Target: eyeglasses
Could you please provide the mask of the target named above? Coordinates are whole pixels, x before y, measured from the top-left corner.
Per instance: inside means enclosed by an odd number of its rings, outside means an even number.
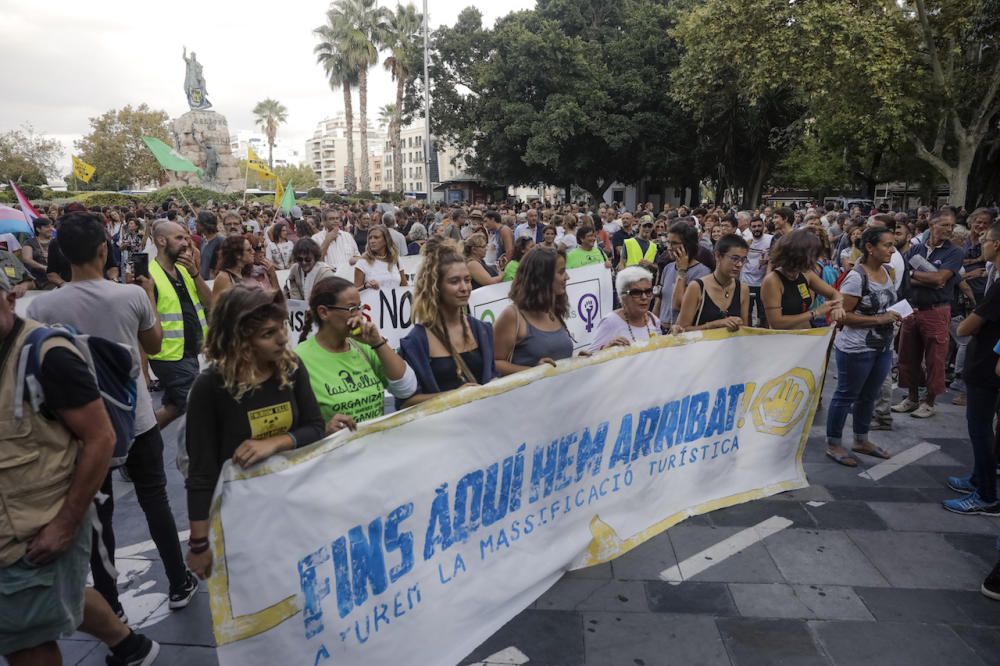
[[[311,255],[302,255],[295,257],[295,261],[302,263],[313,261],[314,257]]]
[[[733,255],[729,255],[725,258],[737,265],[742,265],[746,263],[749,258],[745,256]]]
[[[654,289],[650,288],[644,289],[630,289],[626,291],[626,295],[636,298],[648,298],[652,297]]]
[[[322,305],[325,307],[332,310],[344,311],[350,314],[355,314],[363,310],[361,305],[346,306]]]

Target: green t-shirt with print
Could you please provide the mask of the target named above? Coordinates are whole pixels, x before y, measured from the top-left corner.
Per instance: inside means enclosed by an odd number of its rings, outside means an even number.
[[[603,264],[606,260],[605,256],[599,247],[595,245],[590,251],[586,251],[579,247],[573,249],[566,255],[566,269],[572,269],[594,264]]]
[[[335,414],[346,414],[361,422],[380,417],[384,414],[384,391],[387,381],[383,367],[376,353],[367,345],[350,341],[350,351],[339,353],[330,352],[320,346],[314,336],[297,346],[295,351],[305,364],[310,377],[310,382],[325,421],[329,421]]]
[[[512,260],[507,263],[504,270],[503,275],[503,282],[509,281],[513,281],[516,274],[519,263],[520,262],[516,260]]]

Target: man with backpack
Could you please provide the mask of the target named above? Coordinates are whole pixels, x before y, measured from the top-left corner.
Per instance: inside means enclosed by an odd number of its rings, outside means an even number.
[[[117,437],[92,374],[80,353],[68,339],[49,338],[35,350],[37,387],[44,396],[44,410],[36,411],[18,379],[22,355],[35,332],[45,328],[15,315],[15,290],[4,273],[0,272],[0,654],[13,666],[62,663],[57,639],[68,637],[78,629],[94,636],[111,647],[110,665],[148,666],[158,657],[159,644],[129,630],[99,593],[85,586],[91,547],[91,503],[106,474]]]
[[[72,280],[59,290],[40,295],[28,307],[28,317],[43,323],[69,325],[81,333],[100,337],[130,347],[137,367],[139,348],[151,355],[160,351],[163,333],[155,307],[152,279],[137,276],[135,285],[122,285],[102,278],[106,250],[103,228],[98,218],[90,213],[78,212],[64,218],[60,232],[72,271]],[[166,489],[166,479],[163,460],[163,442],[145,382],[139,380],[136,384],[135,437],[124,464],[133,483],[138,501],[145,515],[151,536],[157,547],[170,583],[169,605],[173,610],[187,606],[193,598],[198,586],[197,580],[186,569]],[[113,495],[111,476],[109,471],[100,490],[107,498],[97,509],[102,526],[101,540],[106,549],[106,563],[96,542],[93,550],[92,567],[96,587],[121,617],[124,613],[119,600],[113,566],[115,543],[112,525]]]

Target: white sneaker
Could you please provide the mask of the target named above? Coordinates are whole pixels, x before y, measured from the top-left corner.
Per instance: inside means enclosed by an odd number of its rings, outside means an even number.
[[[903,399],[903,401],[892,406],[890,411],[898,413],[906,413],[916,411],[920,405],[907,397]]]
[[[921,403],[917,409],[910,414],[911,417],[923,419],[933,417],[936,413],[935,408],[927,403]]]

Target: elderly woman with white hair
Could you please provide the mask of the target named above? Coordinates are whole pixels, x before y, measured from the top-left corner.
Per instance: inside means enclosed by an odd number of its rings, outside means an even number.
[[[596,330],[594,339],[589,349],[591,353],[613,346],[629,346],[637,343],[641,344],[660,333],[660,320],[648,310],[653,296],[653,276],[647,269],[633,265],[618,272],[615,282],[616,290],[623,306],[609,314],[600,321]]]

